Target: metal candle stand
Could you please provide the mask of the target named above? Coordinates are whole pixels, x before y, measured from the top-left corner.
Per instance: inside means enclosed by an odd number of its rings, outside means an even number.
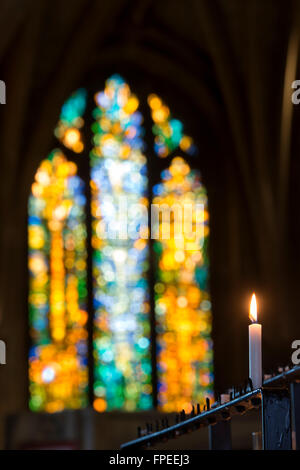
[[[228,450],[232,448],[231,437],[231,416],[244,414],[255,408],[261,410],[262,430],[262,450],[292,450],[292,422],[295,435],[295,448],[300,451],[300,367],[295,367],[285,370],[264,380],[262,388],[254,390],[250,378],[244,386],[231,391],[229,401],[221,403],[219,398],[211,407],[209,399],[206,399],[206,404],[201,411],[199,404],[192,408],[192,412],[187,415],[184,410],[176,416],[174,425],[169,426],[167,418],[163,419],[160,425],[157,420],[155,427],[147,422],[145,429],[138,428],[138,438],[121,445],[121,449],[126,450],[146,448],[167,440],[175,438],[183,434],[197,430],[202,427],[208,427],[209,437],[209,449],[214,450]]]

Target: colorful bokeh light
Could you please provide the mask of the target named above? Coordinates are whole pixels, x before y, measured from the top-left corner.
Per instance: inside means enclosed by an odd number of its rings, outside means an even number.
[[[88,374],[87,363],[87,316],[86,302],[87,296],[86,273],[86,247],[85,200],[83,183],[77,175],[77,166],[72,162],[68,161],[60,150],[54,150],[47,159],[43,160],[36,174],[29,200],[28,240],[29,254],[28,264],[29,270],[29,303],[31,347],[29,357],[30,409],[34,411],[56,412],[68,408],[80,408],[87,405]]]
[[[175,237],[175,215],[171,216],[171,237],[162,237],[163,219],[160,219],[160,239],[154,243],[157,261],[155,293],[155,308],[157,332],[158,402],[161,409],[167,412],[185,410],[189,411],[191,404],[197,402],[203,403],[206,397],[213,397],[212,351],[211,332],[211,305],[208,282],[208,258],[207,247],[209,230],[206,191],[196,171],[192,171],[183,158],[177,157],[172,160],[170,167],[162,173],[162,183],[154,187],[154,204],[164,204],[168,207],[180,206],[183,211],[193,207],[192,218],[192,231],[181,230],[182,237]],[[197,230],[196,225],[200,221],[203,230]]]
[[[160,97],[155,94],[150,94],[148,97],[148,103],[151,110],[151,114],[154,124],[152,129],[154,136],[154,148],[157,155],[163,158],[167,156],[174,151],[179,148],[186,153],[191,155],[195,153],[195,146],[191,137],[186,136],[183,132],[183,125],[181,121],[172,117],[168,106],[164,104]]]
[[[71,96],[64,104],[62,108],[58,124],[54,131],[55,135],[64,146],[72,150],[76,153],[81,153],[84,148],[82,130],[84,123],[83,115],[86,109],[87,93],[85,89],[79,89],[71,95]]]
[[[148,229],[147,210],[148,204],[147,193],[148,185],[146,159],[143,153],[142,126],[142,116],[138,110],[139,102],[136,96],[132,94],[129,87],[120,76],[116,75],[107,80],[105,90],[95,95],[96,107],[93,114],[95,119],[92,128],[94,136],[93,141],[94,146],[91,153],[92,232],[94,293],[94,307],[95,311],[94,328],[94,408],[98,411],[121,409],[129,411],[152,408],[152,401],[150,341],[149,292],[147,279],[148,261],[148,244],[147,239]],[[136,211],[137,204],[146,210]]]

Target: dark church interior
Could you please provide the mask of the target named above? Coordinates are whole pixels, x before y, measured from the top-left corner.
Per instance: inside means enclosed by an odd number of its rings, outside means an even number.
[[[0,213],[0,338],[4,353],[0,362],[0,450],[59,449],[114,450],[144,434],[143,427],[161,429],[182,420],[182,409],[192,416],[197,405],[206,412],[219,396],[245,383],[249,377],[248,312],[252,292],[256,293],[261,338],[262,364],[258,364],[266,378],[298,365],[292,361],[293,341],[300,339],[299,316],[300,294],[300,182],[300,108],[297,97],[300,77],[300,2],[296,0],[64,0],[0,0],[0,79],[2,85],[0,111]],[[204,243],[195,252],[175,240],[159,241],[143,237],[127,240],[110,240],[101,235],[101,222],[115,216],[117,196],[147,208],[152,203],[184,200],[204,203]],[[261,433],[260,410],[254,409],[231,418],[233,449],[252,450],[254,435]],[[209,447],[207,425],[193,432],[154,442],[154,450],[203,450]],[[138,224],[149,235],[148,222],[140,216]]]

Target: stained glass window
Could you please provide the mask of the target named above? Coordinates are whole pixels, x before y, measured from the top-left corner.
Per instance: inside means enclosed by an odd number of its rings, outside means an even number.
[[[151,110],[151,114],[154,124],[152,129],[155,137],[154,140],[154,149],[158,156],[163,158],[167,156],[179,147],[183,151],[191,155],[195,153],[196,149],[192,138],[183,133],[183,123],[179,120],[172,117],[168,106],[164,104],[160,97],[155,94],[150,94],[148,97],[148,103]]]
[[[83,88],[78,89],[64,103],[54,132],[58,147],[38,167],[29,202],[28,240],[29,254],[29,303],[31,347],[29,360],[30,410],[52,412],[70,408],[81,408],[89,404],[92,396],[94,409],[100,412],[118,409],[129,411],[150,409],[156,401],[163,411],[188,410],[191,402],[203,402],[205,396],[212,397],[213,384],[208,249],[209,228],[206,191],[199,174],[188,163],[197,150],[192,138],[185,134],[183,123],[172,116],[169,108],[159,96],[152,93],[142,104],[122,77],[113,74],[104,85],[90,94]],[[190,210],[191,230],[178,238],[174,206]],[[166,207],[171,220],[168,224],[161,215],[157,222],[159,237],[149,243],[152,232],[152,206]],[[159,164],[163,170],[160,183],[150,188],[153,167]],[[147,112],[152,120],[152,142],[146,135],[143,117]],[[156,156],[168,159],[146,158],[153,145]],[[179,225],[186,227],[184,215],[179,217]],[[170,232],[168,237],[162,236],[166,227]],[[89,367],[93,367],[93,375],[89,373]]]
[[[71,95],[71,96],[64,104],[62,108],[59,121],[54,132],[56,136],[63,145],[77,153],[83,152],[84,147],[82,132],[82,128],[84,124],[83,115],[85,111],[86,107],[87,94],[85,89],[79,89]]]
[[[168,222],[161,217],[160,224],[160,237],[155,243],[157,262],[155,292],[155,308],[157,327],[158,395],[159,406],[165,411],[190,410],[191,403],[202,402],[208,397],[212,398],[212,387],[213,383],[212,368],[211,319],[211,305],[208,287],[208,264],[207,245],[209,229],[206,191],[196,171],[192,171],[184,159],[178,157],[173,159],[168,169],[163,172],[161,184],[154,187],[154,203],[160,207],[165,206],[173,210],[167,212],[170,222],[170,235],[163,233],[163,224]],[[188,218],[190,222],[190,227],[183,225]]]
[[[32,342],[29,359],[30,403],[31,410],[53,412],[68,408],[80,408],[87,404],[88,373],[87,368],[87,332],[86,327],[87,319],[86,298],[87,294],[86,277],[86,238],[83,185],[76,173],[76,165],[65,158],[61,151],[55,150],[41,164],[36,174],[29,200],[28,240],[29,250],[29,272],[30,276],[29,295],[30,330]]]
[[[147,181],[146,158],[143,152],[142,129],[142,117],[138,110],[139,100],[131,93],[127,84],[117,75],[107,81],[105,90],[95,95],[96,107],[94,111],[95,121],[93,125],[94,145],[91,155],[91,172],[93,235],[92,243],[94,250],[93,260],[95,323],[94,349],[95,361],[94,406],[101,411],[105,409],[122,408],[126,410],[147,409],[152,403],[149,304],[149,292],[147,279],[148,257],[148,242],[143,238],[148,229],[147,210]],[[145,207],[145,212],[135,213],[139,204]]]

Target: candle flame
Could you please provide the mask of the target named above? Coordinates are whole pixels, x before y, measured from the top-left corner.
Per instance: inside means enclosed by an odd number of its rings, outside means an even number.
[[[250,304],[249,317],[252,323],[258,322],[257,321],[257,305],[255,293],[253,293]]]

